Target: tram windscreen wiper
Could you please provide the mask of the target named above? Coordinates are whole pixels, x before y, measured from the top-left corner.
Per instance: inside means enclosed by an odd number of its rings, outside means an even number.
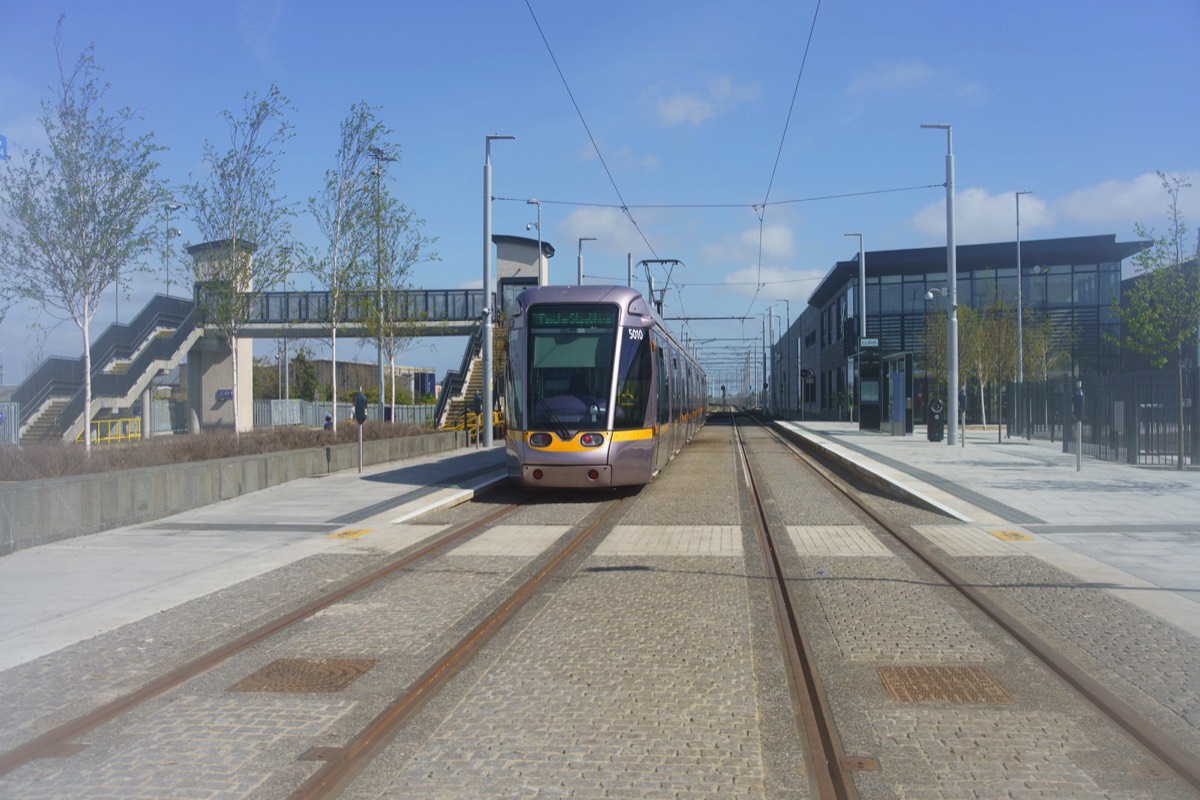
[[[570,435],[568,429],[559,419],[544,397],[538,396],[537,401],[544,409],[551,423],[561,440],[565,441],[569,439]]]

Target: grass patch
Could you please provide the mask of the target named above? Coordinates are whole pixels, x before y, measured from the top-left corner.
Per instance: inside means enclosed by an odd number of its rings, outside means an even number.
[[[72,444],[34,445],[0,448],[0,481],[23,481],[208,460],[327,446],[331,444],[355,443],[358,439],[358,425],[350,422],[339,425],[337,433],[298,427],[281,427],[244,433],[238,438],[232,433],[210,433],[194,435],[166,435],[124,444],[93,444],[91,454],[87,457],[82,443]],[[379,440],[432,433],[430,428],[401,424],[368,423],[363,428],[364,440]]]

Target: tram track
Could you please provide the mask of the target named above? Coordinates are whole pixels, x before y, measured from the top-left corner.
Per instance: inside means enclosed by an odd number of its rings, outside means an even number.
[[[733,424],[738,456],[750,502],[756,534],[763,555],[783,648],[786,656],[794,703],[800,717],[800,726],[808,744],[811,768],[811,781],[816,797],[844,800],[852,800],[858,796],[851,778],[844,767],[844,754],[831,711],[826,700],[816,663],[807,644],[800,618],[792,604],[786,584],[786,576],[768,519],[740,429],[735,420]]]
[[[619,497],[606,503],[587,525],[458,642],[433,663],[416,681],[394,699],[341,748],[324,748],[313,756],[326,763],[290,796],[291,800],[311,800],[335,796],[391,741],[394,736],[451,677],[483,648],[493,635],[519,611],[523,605],[559,573],[567,560],[620,510],[625,498]]]
[[[27,741],[0,754],[0,777],[5,775],[34,760],[60,756],[72,749],[72,741],[154,699],[185,684],[257,645],[332,606],[367,590],[389,577],[447,549],[486,528],[497,524],[520,510],[520,504],[508,504],[479,519],[458,526],[431,541],[368,571],[345,580],[311,600],[277,615],[240,636],[207,651],[147,682],[135,690],[124,694],[85,713],[61,723]]]
[[[1154,773],[1163,777],[1170,775],[1200,795],[1200,761],[1079,665],[1063,654],[994,598],[981,586],[964,576],[943,557],[862,497],[853,487],[777,431],[759,423],[760,427],[915,558],[1069,686],[1094,709],[1124,732],[1162,767]],[[853,797],[843,793],[843,784],[853,791],[853,783],[841,767],[852,762],[836,749],[826,750],[822,742],[836,742],[836,732],[820,730],[825,725],[833,727],[832,718],[816,716],[818,728],[815,734],[808,732],[809,705],[820,711],[819,702],[800,699],[810,745],[816,735],[819,745],[812,750],[815,767],[825,766],[824,773],[817,776],[820,797]],[[755,522],[767,530],[760,498],[750,476],[752,472],[739,431],[737,443],[762,522]],[[820,698],[819,672],[814,664],[804,664],[801,676],[812,673],[818,682],[805,685],[805,692]],[[763,548],[771,562],[779,563],[772,543]],[[780,568],[779,576],[771,579],[781,585],[788,580]],[[780,611],[780,617],[794,617],[789,601],[786,611]],[[820,786],[821,779],[831,781],[831,786]],[[785,647],[790,651],[794,645],[785,641]]]

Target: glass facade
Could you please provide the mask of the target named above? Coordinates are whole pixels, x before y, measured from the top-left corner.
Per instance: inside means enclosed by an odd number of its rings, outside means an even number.
[[[1068,355],[1055,369],[1078,373],[1112,373],[1120,368],[1120,349],[1105,337],[1120,338],[1120,325],[1110,306],[1120,301],[1121,261],[1144,247],[1144,242],[1118,243],[1112,235],[1029,242],[1022,251],[1021,292],[1026,324],[1043,319],[1050,323],[1051,347]],[[931,249],[926,270],[913,261],[914,250],[868,253],[866,288],[867,326],[861,335],[879,339],[883,357],[904,352],[912,353],[920,371],[925,351],[926,321],[935,311],[944,314],[950,299],[943,294],[947,279],[944,255]],[[857,327],[857,267],[849,261],[839,263],[817,290],[803,315],[811,319],[812,343],[806,338],[803,365],[818,369],[811,399],[806,393],[806,408],[844,418],[848,393],[852,394],[851,365],[858,349],[853,338]],[[979,310],[1000,302],[1016,312],[1018,279],[1013,242],[1008,244],[959,246],[957,277],[958,305]],[[1030,379],[1029,330],[1026,326],[1026,378]]]

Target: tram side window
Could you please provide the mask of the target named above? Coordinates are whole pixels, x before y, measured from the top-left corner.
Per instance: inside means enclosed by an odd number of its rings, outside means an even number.
[[[650,332],[636,327],[623,328],[620,357],[618,367],[616,409],[614,420],[614,428],[640,428],[646,424],[646,414],[653,372],[650,342]]]
[[[669,378],[666,343],[665,339],[659,336],[654,336],[657,373],[657,420],[660,425],[670,423],[670,411]]]

